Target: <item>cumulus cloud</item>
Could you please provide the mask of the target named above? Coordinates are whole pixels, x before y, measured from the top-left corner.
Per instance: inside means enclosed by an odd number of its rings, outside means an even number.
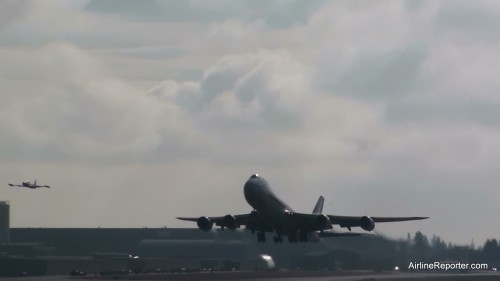
[[[25,16],[29,9],[29,0],[18,0],[20,1],[12,0],[7,0],[0,3],[0,30],[11,23],[22,19]]]
[[[323,4],[324,0],[305,1],[274,1],[272,2],[260,0],[234,2],[225,0],[214,0],[209,3],[197,0],[179,1],[158,1],[152,0],[139,3],[136,1],[119,1],[111,0],[106,2],[98,1],[89,1],[86,6],[86,10],[101,13],[108,13],[126,17],[136,20],[154,21],[175,22],[201,22],[205,23],[225,21],[226,19],[231,18],[241,21],[261,21],[274,28],[284,28],[296,24],[301,24],[307,21],[309,15]]]
[[[261,161],[263,155],[284,165],[293,165],[305,158],[311,159],[315,157],[332,157],[331,153],[337,155],[358,149],[357,144],[368,139],[363,135],[366,131],[375,130],[376,124],[380,117],[380,108],[373,109],[355,100],[332,96],[315,89],[312,84],[308,67],[299,62],[284,49],[274,51],[263,51],[226,56],[206,70],[201,80],[179,83],[172,80],[167,80],[151,91],[151,95],[160,97],[164,100],[175,103],[186,112],[190,122],[197,132],[202,132],[205,141],[212,143],[213,158],[228,162],[238,161],[254,163]],[[223,145],[230,142],[231,146]]]
[[[12,21],[2,30],[0,60],[9,68],[0,68],[1,111],[0,126],[3,159],[23,163],[34,160],[51,162],[86,163],[79,167],[99,177],[127,175],[126,179],[115,184],[107,180],[110,194],[130,182],[141,187],[142,204],[161,203],[154,194],[164,194],[167,206],[175,205],[177,211],[217,214],[241,209],[242,202],[219,204],[221,193],[241,198],[240,181],[253,172],[262,172],[270,178],[279,193],[299,210],[308,210],[319,192],[334,201],[335,208],[327,211],[357,214],[394,215],[394,209],[401,210],[401,215],[431,215],[433,220],[413,225],[383,226],[401,235],[417,229],[442,235],[454,241],[468,242],[470,238],[485,239],[486,232],[477,233],[472,227],[450,232],[448,222],[462,216],[470,221],[496,209],[494,203],[472,194],[471,186],[494,197],[499,194],[495,186],[499,136],[496,105],[498,101],[495,75],[499,62],[492,15],[499,8],[495,3],[403,1],[381,3],[363,2],[327,2],[319,9],[309,7],[299,15],[297,3],[290,6],[291,22],[273,8],[262,12],[258,5],[232,4],[242,8],[236,16],[227,13],[226,6],[195,1],[178,3],[146,2],[144,10],[137,10],[130,1],[118,10],[107,2],[90,2],[75,6],[36,5],[22,22]],[[43,39],[38,44],[24,43],[17,34],[35,30]],[[184,5],[186,12],[176,18],[163,9],[170,5]],[[172,197],[195,201],[208,209],[191,210]],[[84,167],[95,163],[107,163],[103,175]],[[475,225],[492,233],[499,232],[488,221],[482,220]],[[209,18],[196,18],[211,5],[218,11]],[[120,205],[109,196],[100,208]],[[132,163],[138,163],[141,175],[133,176]],[[128,196],[125,201],[135,203],[140,196]],[[54,18],[43,26],[34,24],[48,18]],[[451,215],[442,214],[443,205],[449,208]],[[476,32],[482,26],[492,26],[488,31]],[[200,193],[200,199],[193,199],[191,193]],[[462,208],[474,204],[478,208],[473,210]],[[284,2],[277,2],[271,7],[282,7]],[[449,203],[450,192],[457,196]],[[157,6],[152,16],[147,10]],[[391,197],[391,204],[380,204]],[[211,198],[218,204],[206,204]],[[464,17],[475,22],[460,21]]]
[[[83,51],[73,46],[65,44],[52,44],[34,53],[20,53],[28,56],[26,65],[39,70],[39,87],[30,89],[32,92],[21,95],[7,103],[3,104],[1,130],[5,132],[3,145],[9,147],[12,155],[26,149],[42,156],[60,158],[70,157],[94,159],[111,156],[120,158],[120,155],[137,155],[150,151],[159,145],[164,135],[173,135],[176,130],[181,130],[178,125],[175,106],[160,103],[156,100],[143,94],[107,71],[103,65]],[[45,155],[44,151],[54,155]]]

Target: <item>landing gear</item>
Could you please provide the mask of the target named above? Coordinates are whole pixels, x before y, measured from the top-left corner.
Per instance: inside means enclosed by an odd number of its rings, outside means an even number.
[[[283,243],[283,240],[281,236],[279,235],[277,235],[273,237],[274,244],[275,243]]]
[[[300,231],[300,236],[299,238],[300,242],[307,242],[308,240],[308,235],[307,231]]]
[[[260,231],[258,232],[257,233],[257,242],[260,242],[265,243],[266,241],[266,237],[265,232],[261,231]]]
[[[299,242],[297,240],[297,235],[294,233],[292,233],[288,235],[288,241],[291,243],[295,243]]]

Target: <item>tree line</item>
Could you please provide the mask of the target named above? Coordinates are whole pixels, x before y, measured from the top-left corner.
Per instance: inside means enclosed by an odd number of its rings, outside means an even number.
[[[487,239],[483,246],[476,247],[472,241],[470,245],[463,246],[447,243],[438,236],[433,235],[430,239],[418,230],[412,237],[409,233],[407,238],[395,241],[395,248],[396,260],[402,265],[412,262],[426,262],[431,263],[437,261],[457,261],[471,263],[487,263],[491,265],[500,264],[500,247],[499,242],[496,238]]]

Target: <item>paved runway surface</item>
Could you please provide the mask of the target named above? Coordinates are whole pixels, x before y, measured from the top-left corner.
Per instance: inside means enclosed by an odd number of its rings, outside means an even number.
[[[40,281],[59,280],[249,280],[272,281],[305,281],[309,280],[318,281],[379,281],[425,280],[448,281],[454,280],[461,281],[487,281],[500,280],[500,273],[489,271],[490,272],[470,273],[465,274],[459,273],[382,273],[356,272],[322,273],[326,275],[318,276],[309,276],[303,272],[294,276],[293,272],[287,275],[281,274],[270,274],[267,276],[262,272],[253,274],[248,272],[244,273],[223,273],[211,274],[207,273],[199,274],[178,274],[156,275],[148,275],[110,276],[106,278],[102,277],[89,277],[81,278],[66,276],[19,277],[15,278],[0,278],[0,280]]]

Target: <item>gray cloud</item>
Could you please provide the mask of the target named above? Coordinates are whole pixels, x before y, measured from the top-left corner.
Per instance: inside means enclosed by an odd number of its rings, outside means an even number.
[[[17,21],[22,20],[27,13],[29,8],[29,0],[7,0],[0,3],[0,30],[6,26]]]
[[[436,28],[443,29],[453,35],[466,35],[468,39],[480,41],[494,41],[498,40],[500,19],[496,16],[500,9],[500,5],[494,1],[479,1],[474,5],[461,1],[457,2],[451,1],[445,1],[446,5],[443,5],[436,17],[434,21],[434,25]]]
[[[323,5],[326,2],[322,0],[314,1],[288,1],[284,2],[278,1],[238,1],[238,2],[222,0],[207,2],[195,0],[185,1],[159,1],[151,0],[138,2],[136,1],[96,1],[92,0],[86,5],[86,10],[101,13],[109,13],[130,18],[135,20],[144,21],[191,22],[199,22],[203,23],[224,21],[228,19],[235,19],[245,21],[253,21],[260,20],[272,27],[284,28],[296,24],[303,24],[307,21],[310,14]]]
[[[407,95],[414,87],[414,83],[418,73],[420,65],[425,59],[425,51],[417,47],[411,47],[401,50],[392,50],[389,52],[381,54],[361,54],[344,72],[340,77],[334,79],[333,85],[326,81],[326,87],[330,86],[332,90],[337,93],[377,99],[382,98],[396,98]]]
[[[0,29],[0,61],[9,67],[0,67],[0,143],[2,150],[0,177],[14,181],[29,175],[62,187],[28,200],[58,206],[61,212],[42,218],[33,215],[37,208],[12,189],[4,195],[17,207],[13,225],[72,226],[159,226],[186,226],[175,221],[175,215],[213,215],[248,211],[241,194],[241,185],[250,173],[260,172],[270,180],[276,192],[300,211],[309,211],[320,193],[333,203],[328,212],[344,214],[395,215],[429,215],[432,219],[422,223],[379,226],[396,237],[419,229],[455,242],[468,243],[472,237],[479,243],[499,230],[489,215],[499,208],[491,198],[498,197],[497,178],[499,132],[496,123],[499,85],[495,76],[500,60],[492,33],[473,34],[474,24],[448,19],[450,11],[473,9],[480,15],[497,8],[485,2],[387,2],[383,4],[368,2],[328,2],[318,8],[299,10],[300,2],[290,4],[289,10],[278,10],[288,2],[271,3],[271,9],[262,11],[260,3],[190,2],[146,2],[142,10],[132,11],[138,3],[88,2],[74,6],[33,3],[27,14]],[[99,217],[113,208],[134,217],[134,222],[123,221],[120,216]],[[82,200],[97,202],[91,214],[82,213],[71,206],[83,206]],[[169,5],[184,5],[174,17]],[[77,214],[84,225],[74,225]],[[221,194],[231,198],[221,204]],[[138,206],[132,215],[127,206]],[[235,5],[236,15],[227,11]],[[452,221],[461,227],[455,232]]]
[[[12,140],[6,144],[12,152],[39,150],[42,157],[56,158],[82,159],[95,161],[101,158],[121,159],[125,155],[130,156],[146,152],[159,145],[163,138],[159,133],[165,130],[167,134],[176,129],[175,120],[175,108],[159,103],[153,99],[142,95],[126,83],[109,74],[100,63],[75,47],[63,44],[50,45],[36,53],[30,55],[38,64],[29,66],[48,70],[38,78],[44,82],[37,91],[26,95],[24,99],[18,99],[3,105],[2,131],[6,131],[5,138]],[[172,118],[164,121],[163,118]]]

